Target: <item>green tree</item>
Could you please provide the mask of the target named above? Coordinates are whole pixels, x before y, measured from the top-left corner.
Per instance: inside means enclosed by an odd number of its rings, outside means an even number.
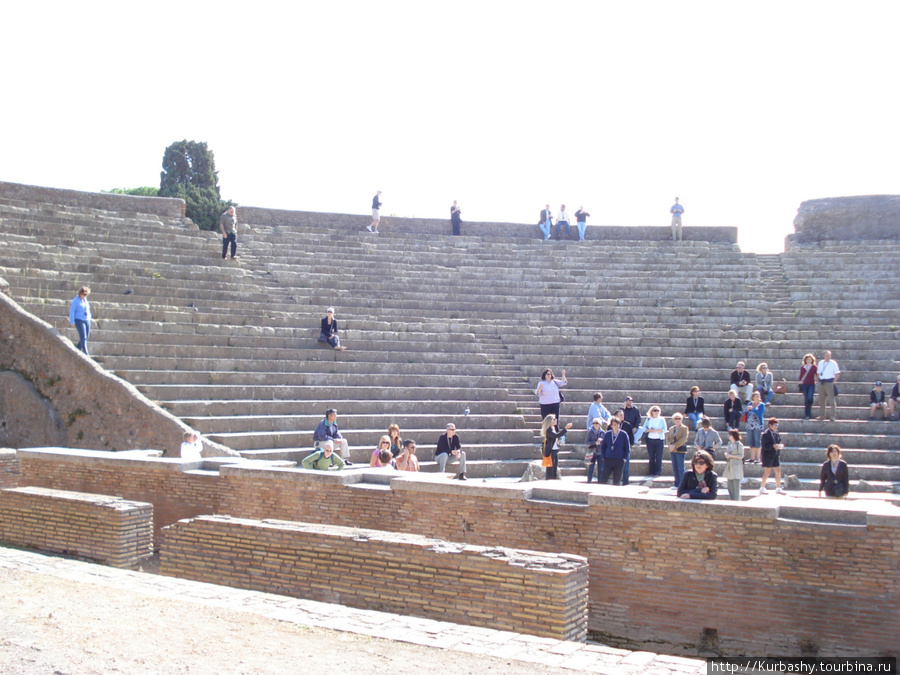
[[[126,189],[124,188],[116,188],[106,191],[100,191],[102,192],[114,194],[157,197],[160,189],[159,188],[146,186],[145,187],[131,188]]]
[[[184,140],[172,144],[166,148],[163,158],[159,197],[176,197],[186,200],[186,216],[190,218],[202,229],[214,230],[217,226],[219,216],[233,202],[221,200],[213,152],[209,150],[206,143]]]

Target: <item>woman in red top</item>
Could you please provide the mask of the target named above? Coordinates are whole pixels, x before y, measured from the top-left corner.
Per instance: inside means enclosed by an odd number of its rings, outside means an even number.
[[[808,353],[803,358],[803,362],[801,366],[799,378],[799,389],[803,393],[805,410],[804,419],[807,420],[811,419],[811,411],[813,403],[815,391],[815,379],[817,371],[816,359],[814,355]]]

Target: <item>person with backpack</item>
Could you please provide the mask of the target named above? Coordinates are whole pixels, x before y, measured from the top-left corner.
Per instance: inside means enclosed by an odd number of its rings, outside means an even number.
[[[312,470],[329,471],[335,471],[345,469],[345,463],[339,456],[334,454],[334,444],[332,440],[327,440],[322,443],[320,448],[306,457],[301,463],[303,468]]]

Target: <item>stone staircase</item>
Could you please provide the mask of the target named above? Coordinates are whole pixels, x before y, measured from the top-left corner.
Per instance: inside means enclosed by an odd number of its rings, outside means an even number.
[[[682,409],[691,385],[700,385],[715,426],[723,430],[721,407],[734,362],[744,360],[752,370],[762,360],[790,384],[787,395],[776,396],[770,411],[782,420],[785,468],[812,488],[829,442],[843,446],[854,477],[885,491],[900,480],[900,423],[866,423],[868,392],[876,378],[893,383],[898,367],[897,294],[879,294],[844,254],[841,269],[820,274],[816,256],[831,256],[835,251],[793,251],[775,257],[743,253],[733,244],[698,241],[661,242],[619,241],[613,246],[478,236],[451,237],[387,231],[377,237],[355,230],[297,225],[255,225],[239,234],[240,265],[221,261],[221,237],[153,216],[6,199],[0,193],[0,275],[9,280],[14,300],[65,332],[68,305],[79,284],[89,283],[97,326],[90,339],[95,358],[206,435],[249,456],[297,461],[310,450],[312,430],[327,407],[336,407],[355,462],[364,463],[391,422],[417,441],[424,470],[434,470],[430,452],[447,422],[455,422],[469,458],[469,477],[518,476],[539,454],[535,435],[541,423],[534,389],[543,368],[567,369],[569,382],[561,418],[574,424],[562,456],[562,475],[583,476],[585,417],[594,392],[600,390],[612,411],[630,394],[642,412],[657,403],[667,418]],[[794,385],[802,355],[831,348],[843,371],[837,422],[802,422],[802,400]],[[318,323],[328,305],[336,307],[345,353],[317,344]],[[646,450],[639,445],[632,460],[632,480],[646,477]],[[883,249],[880,273],[900,263],[900,246]],[[834,297],[826,322],[818,297]]]

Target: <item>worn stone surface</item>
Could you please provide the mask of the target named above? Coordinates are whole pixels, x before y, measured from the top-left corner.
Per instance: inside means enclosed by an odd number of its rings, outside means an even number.
[[[900,195],[871,195],[817,199],[802,202],[794,220],[795,234],[789,237],[789,241],[803,244],[828,240],[848,241],[869,240],[885,240],[900,241]]]
[[[67,446],[66,428],[58,412],[50,400],[40,395],[34,385],[17,372],[0,372],[0,446],[9,447]]]

